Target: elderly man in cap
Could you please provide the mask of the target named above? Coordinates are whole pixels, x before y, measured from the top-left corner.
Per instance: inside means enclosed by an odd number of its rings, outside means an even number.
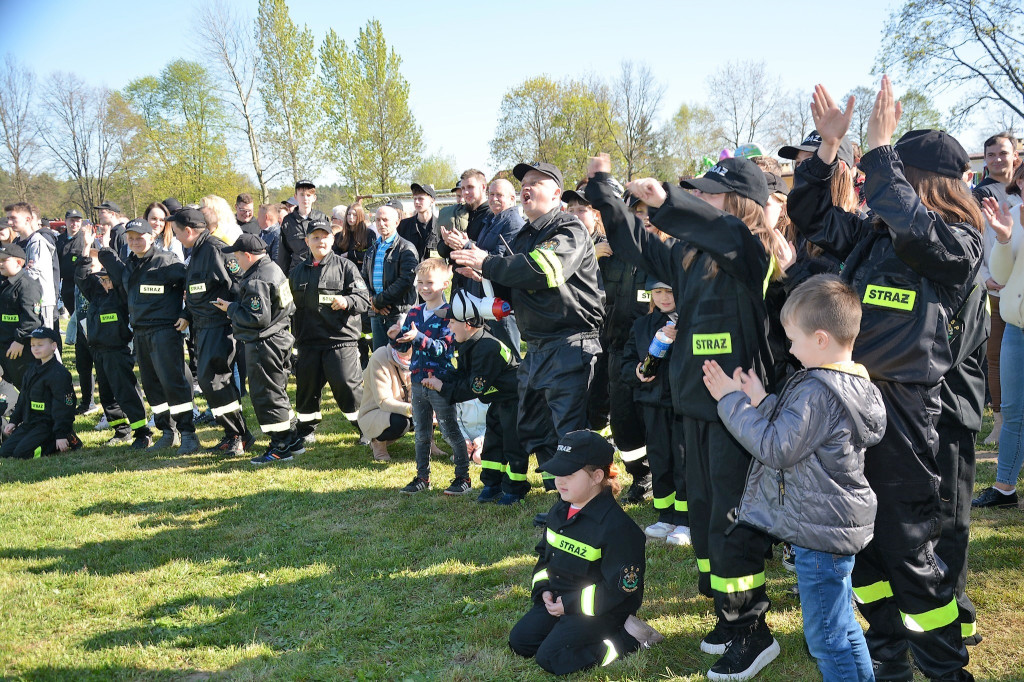
[[[397,229],[398,235],[415,245],[420,261],[437,255],[437,243],[438,237],[434,212],[434,206],[436,199],[436,192],[432,185],[426,184],[412,183],[410,187],[413,195],[414,215],[404,219],[399,224]]]
[[[295,185],[295,193],[294,198],[296,209],[284,217],[281,226],[280,239],[276,261],[286,275],[309,253],[305,240],[309,225],[313,221],[330,222],[323,212],[313,209],[317,196],[316,185],[310,180],[299,180]]]
[[[598,283],[598,266],[592,241],[584,225],[574,216],[560,209],[563,186],[561,170],[549,163],[519,164],[512,171],[522,184],[521,201],[528,220],[510,245],[511,253],[504,256],[492,255],[472,243],[450,255],[469,277],[479,275],[494,282],[496,295],[511,301],[527,352],[519,371],[519,433],[527,452],[535,452],[541,465],[553,456],[560,437],[587,426],[587,396],[600,350],[599,332],[604,314],[604,294]],[[553,490],[553,479],[545,474],[545,488]]]

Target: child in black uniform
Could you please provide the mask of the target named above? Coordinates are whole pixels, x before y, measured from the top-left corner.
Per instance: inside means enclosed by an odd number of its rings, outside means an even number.
[[[664,637],[634,615],[642,603],[645,565],[645,535],[614,500],[619,488],[613,463],[614,448],[604,439],[592,431],[574,431],[561,438],[554,456],[541,467],[553,476],[561,498],[548,513],[546,530],[536,549],[539,555],[532,579],[532,607],[510,631],[509,645],[518,656],[535,657],[538,664],[547,671],[560,676],[598,665],[607,665],[621,656],[661,641]]]

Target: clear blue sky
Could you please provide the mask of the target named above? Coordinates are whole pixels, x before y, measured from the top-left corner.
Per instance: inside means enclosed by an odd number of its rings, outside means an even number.
[[[411,107],[423,129],[427,153],[442,151],[455,157],[459,168],[474,166],[493,171],[488,144],[494,130],[503,93],[529,77],[545,73],[556,78],[592,73],[611,79],[625,58],[649,64],[658,80],[667,87],[660,114],[665,119],[685,101],[700,102],[706,98],[705,78],[726,60],[766,60],[770,71],[782,77],[785,88],[809,91],[819,81],[838,96],[856,86],[875,82],[870,73],[885,21],[899,0],[865,0],[855,3],[725,1],[700,4],[688,1],[611,2],[599,0],[583,3],[544,1],[447,3],[290,0],[293,21],[310,26],[319,41],[330,27],[351,43],[369,18],[381,20],[387,40],[403,58],[403,73],[411,85]],[[170,60],[196,56],[189,36],[200,1],[150,2],[135,0],[0,0],[0,25],[5,26],[3,51],[10,51],[41,77],[58,70],[75,72],[90,83],[116,89],[141,76],[156,74]],[[230,4],[255,17],[257,0],[228,0]],[[643,7],[650,16],[631,13]]]

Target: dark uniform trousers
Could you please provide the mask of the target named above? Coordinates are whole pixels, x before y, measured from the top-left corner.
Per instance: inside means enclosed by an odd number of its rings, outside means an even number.
[[[640,647],[639,642],[626,632],[623,625],[629,614],[611,614],[595,616],[577,615],[550,616],[542,603],[533,606],[514,626],[509,637],[510,648],[519,656],[533,657],[541,668],[554,675],[563,675],[600,665],[607,665],[619,658],[635,651]]]
[[[503,492],[515,495],[524,496],[531,489],[527,477],[529,456],[522,446],[517,428],[518,410],[518,401],[513,399],[489,403],[487,407],[485,424],[486,424],[481,461],[480,481],[483,486],[493,486],[500,485]]]
[[[764,558],[771,541],[768,537],[751,527],[740,524],[733,527],[732,512],[740,502],[751,457],[731,436],[720,421],[711,422],[683,416],[680,425],[684,440],[688,512],[692,543],[699,573],[698,586],[701,593],[714,599],[717,617],[724,628],[743,629],[754,625],[771,606],[765,590]]]
[[[288,380],[288,365],[294,340],[290,333],[284,330],[259,342],[248,342],[244,344],[251,400],[256,418],[262,431],[277,441],[290,440],[293,413],[286,388]]]
[[[529,342],[526,355],[519,367],[519,434],[526,453],[536,453],[538,464],[542,464],[554,455],[559,438],[573,431],[587,428],[587,404],[586,397],[594,375],[594,367],[601,347],[595,333],[541,342]],[[553,476],[544,473],[545,487],[553,491]]]
[[[11,435],[6,437],[0,449],[0,458],[9,457],[24,459],[29,459],[58,452],[51,424],[45,423],[38,423],[34,425],[30,423],[25,423],[17,428]]]
[[[93,403],[94,388],[93,371],[94,362],[91,350],[88,343],[86,327],[83,313],[83,320],[77,323],[78,327],[75,345],[75,366],[79,376],[80,396],[80,404],[89,405]]]
[[[620,452],[628,452],[642,448],[646,442],[646,435],[639,407],[634,401],[632,390],[622,384],[620,379],[622,370],[622,349],[607,349],[609,382],[609,421],[615,443]],[[647,466],[642,458],[636,461],[642,466]],[[636,478],[627,461],[626,468]],[[647,475],[645,471],[641,477]]]
[[[940,422],[937,464],[940,474],[939,492],[941,517],[940,536],[934,550],[945,564],[953,582],[955,595],[958,606],[962,637],[972,637],[977,634],[976,609],[966,590],[971,503],[974,488],[976,456],[975,447],[977,432],[963,427]]]
[[[677,419],[671,406],[659,407],[642,405],[643,422],[648,435],[646,452],[652,475],[653,504],[659,515],[659,521],[676,525],[689,526],[688,508],[682,419]]]
[[[124,435],[131,431],[135,431],[137,436],[148,436],[151,432],[147,425],[146,410],[138,389],[138,384],[134,373],[135,359],[130,350],[125,348],[118,350],[94,350],[93,354],[100,400],[109,424],[118,435]]]
[[[330,348],[316,348],[300,345],[294,363],[296,385],[296,415],[298,423],[298,435],[303,437],[312,433],[322,419],[321,406],[322,395],[325,385],[329,385],[341,412],[347,416],[358,412],[362,399],[362,373],[358,345],[347,345]]]
[[[595,431],[601,431],[609,426],[609,365],[606,348],[602,345],[602,352],[597,358],[595,365],[594,376],[590,386],[587,403],[588,417],[588,427]]]
[[[865,474],[879,501],[874,538],[858,555],[852,574],[853,593],[869,626],[865,634],[872,660],[883,662],[905,662],[908,643],[918,666],[929,678],[943,680],[973,679],[960,670],[968,663],[967,651],[963,643],[951,576],[934,551],[940,528],[939,481],[936,460],[937,434],[934,426],[939,414],[938,387],[875,381],[886,407],[887,425],[882,441],[866,451]]]
[[[226,436],[244,436],[247,431],[241,406],[239,389],[234,379],[233,369],[237,347],[229,324],[212,327],[201,327],[193,330],[196,339],[198,382],[209,407],[213,415],[224,430]]]
[[[156,427],[162,431],[170,429],[182,432],[194,432],[192,393],[192,376],[184,360],[183,335],[171,327],[135,329],[134,346],[137,354],[139,370],[142,386],[153,413]]]
[[[0,349],[0,366],[3,370],[3,379],[7,381],[20,390],[22,382],[30,364],[36,362],[31,353],[29,345],[26,344],[20,356],[15,359],[11,359],[6,356],[7,347]]]

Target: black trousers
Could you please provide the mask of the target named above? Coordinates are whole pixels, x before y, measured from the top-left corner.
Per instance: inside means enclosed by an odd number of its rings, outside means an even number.
[[[30,346],[26,344],[20,356],[16,359],[8,359],[6,355],[9,343],[0,349],[0,366],[3,370],[3,378],[12,384],[20,391],[23,379],[29,365],[36,362],[31,353]]]
[[[229,324],[213,327],[204,327],[193,329],[197,353],[198,381],[211,412],[223,429],[226,436],[242,436],[248,432],[242,411],[239,390],[234,380],[233,368],[237,349]]]
[[[641,406],[645,428],[648,435],[646,450],[652,476],[653,505],[659,514],[659,521],[676,525],[689,526],[685,460],[684,434],[681,419],[677,419],[670,404],[663,407],[645,405]]]
[[[132,431],[138,436],[148,436],[152,432],[147,425],[146,411],[134,372],[135,360],[134,356],[128,348],[116,350],[93,350],[100,401],[109,424],[119,436]]]
[[[321,402],[324,386],[329,385],[340,411],[347,416],[358,412],[362,397],[362,375],[358,345],[329,348],[315,348],[300,346],[294,362],[294,370],[296,382],[296,412],[299,436],[305,436],[313,432],[322,419]]]
[[[596,359],[600,352],[600,345],[596,338],[557,340],[541,343],[528,343],[528,350],[518,370],[519,390],[519,418],[518,429],[522,444],[527,453],[535,453],[539,464],[543,464],[554,455],[559,438],[573,431],[588,428],[586,395],[593,378]],[[553,477],[545,473],[545,487],[553,490]]]
[[[486,417],[486,427],[481,458],[480,482],[485,486],[500,485],[503,492],[522,496],[529,492],[530,486],[527,477],[529,455],[523,448],[519,437],[517,425],[518,411],[518,401],[514,399],[491,403],[487,406]]]
[[[192,378],[184,359],[183,335],[171,327],[136,329],[134,341],[142,386],[153,413],[156,427],[162,431],[170,429],[182,432],[194,432],[192,392]]]
[[[11,435],[7,436],[0,447],[0,458],[9,458],[30,459],[57,452],[52,423],[48,420],[34,423],[30,420],[18,427]]]
[[[939,480],[936,456],[938,437],[934,426],[939,414],[938,387],[876,381],[886,409],[887,425],[882,441],[866,451],[865,474],[879,501],[873,540],[857,556],[852,575],[853,588],[861,613],[870,625],[865,634],[872,660],[904,662],[908,645],[918,666],[929,678],[945,680],[970,679],[962,670],[969,658],[963,643],[951,576],[934,551],[940,527]]]
[[[93,404],[94,387],[93,370],[94,363],[92,353],[88,343],[85,324],[78,322],[78,327],[75,346],[75,365],[79,376],[80,396],[80,404],[85,405]]]
[[[410,431],[413,427],[411,418],[395,413],[390,413],[390,424],[375,440],[383,442],[389,442],[397,439]]]
[[[564,615],[556,618],[548,614],[541,602],[533,606],[514,626],[509,637],[509,645],[513,652],[524,657],[534,657],[539,666],[547,672],[557,675],[563,675],[600,665],[606,665],[638,649],[640,645],[623,627],[628,614],[612,614],[592,617],[583,615]]]
[[[646,442],[646,434],[640,407],[634,402],[632,388],[623,384],[621,379],[622,359],[622,348],[610,348],[606,351],[608,362],[609,423],[616,446],[622,454],[624,467],[634,481],[645,479],[651,472],[647,455],[642,450]]]
[[[609,363],[607,354],[602,344],[602,352],[597,358],[594,370],[594,376],[591,382],[587,406],[589,429],[596,431],[600,431],[609,426],[609,400]]]
[[[283,331],[270,338],[255,342],[244,343],[250,390],[250,397],[256,418],[262,431],[277,441],[289,440],[292,433],[291,421],[293,417],[290,400],[287,393],[288,365],[294,340],[289,332]]]
[[[720,421],[710,422],[682,416],[680,427],[684,440],[688,511],[692,543],[699,571],[698,586],[701,593],[714,598],[716,614],[723,627],[735,629],[749,628],[771,607],[765,591],[764,557],[771,542],[767,536],[749,526],[739,525],[732,528],[731,511],[739,505],[751,457],[732,437]]]
[[[936,554],[943,560],[952,579],[958,607],[962,636],[967,637],[977,634],[976,609],[966,590],[971,503],[976,472],[975,445],[977,432],[958,425],[945,424],[940,421],[938,431],[939,441],[937,461],[940,477],[939,491],[941,520],[940,535],[935,548]]]

